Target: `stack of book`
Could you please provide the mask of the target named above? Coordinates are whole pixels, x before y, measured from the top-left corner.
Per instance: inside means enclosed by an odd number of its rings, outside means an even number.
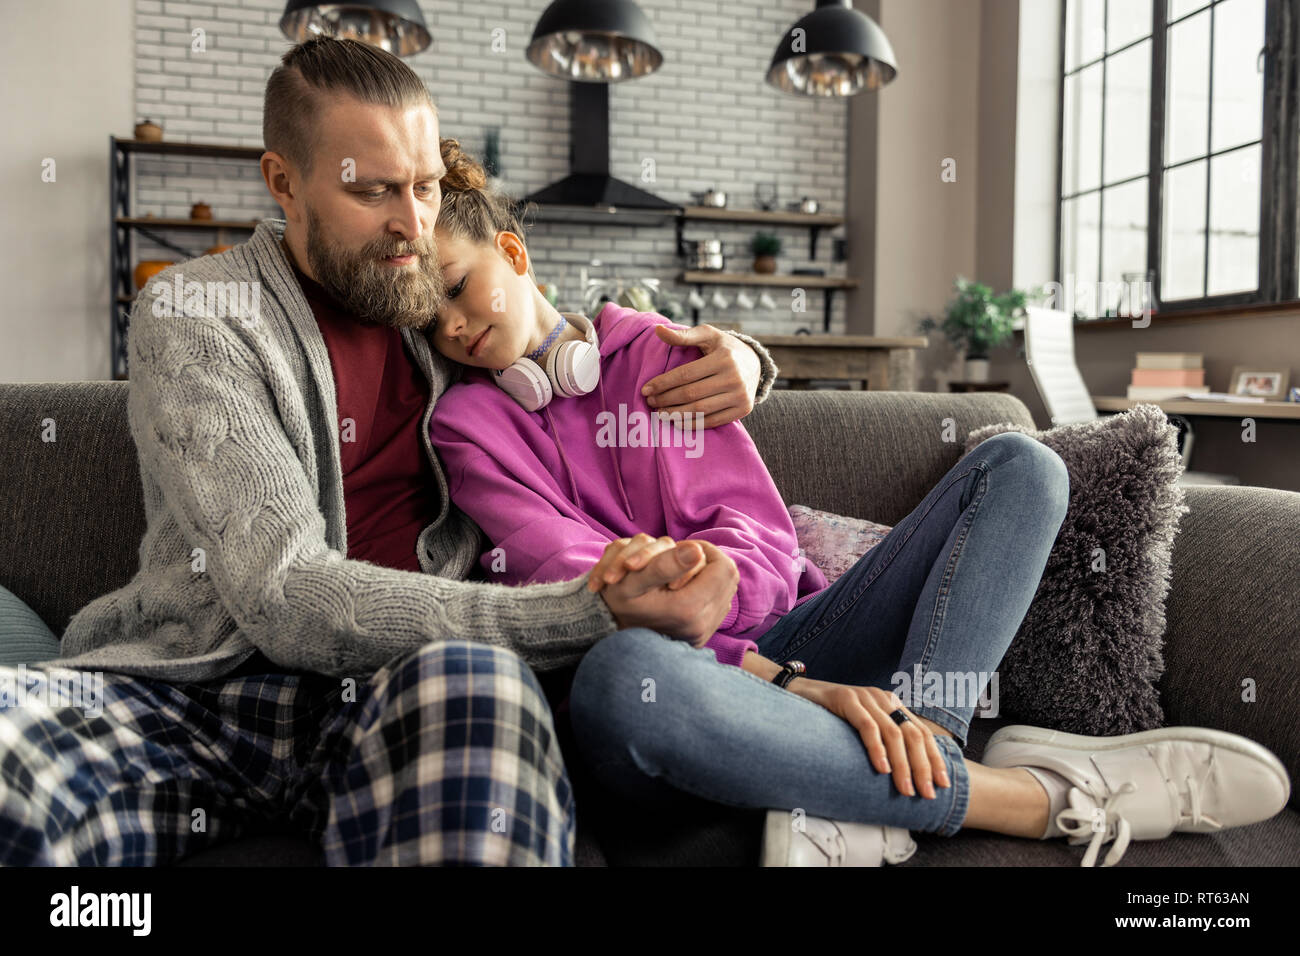
[[[1209,388],[1204,382],[1203,353],[1166,352],[1136,353],[1136,365],[1131,372],[1131,382],[1127,390],[1127,398],[1135,400],[1157,401],[1210,392]]]

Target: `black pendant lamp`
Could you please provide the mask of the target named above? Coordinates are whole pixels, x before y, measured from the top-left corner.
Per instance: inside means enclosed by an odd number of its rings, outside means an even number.
[[[609,88],[612,83],[644,76],[657,70],[663,61],[651,23],[633,0],[555,0],[539,18],[526,51],[527,59],[546,74],[569,81],[570,117],[570,175],[525,197],[524,202],[548,206],[551,217],[587,222],[604,222],[614,213],[626,216],[629,209],[656,222],[681,207],[610,175]]]
[[[787,93],[815,96],[849,96],[864,90],[876,90],[893,80],[897,73],[895,55],[887,38],[879,26],[865,14],[852,8],[851,0],[817,0],[816,9],[792,25],[776,49],[767,74],[767,83]]]
[[[296,44],[320,35],[329,35],[341,39],[358,39],[400,57],[413,55],[430,46],[431,38],[416,0],[357,0],[341,3],[322,3],[315,0],[289,0],[279,24],[284,35]]]
[[[663,61],[650,21],[633,0],[555,0],[539,18],[526,51],[527,59],[544,72],[557,77],[579,82],[612,83],[647,75],[658,69]]]

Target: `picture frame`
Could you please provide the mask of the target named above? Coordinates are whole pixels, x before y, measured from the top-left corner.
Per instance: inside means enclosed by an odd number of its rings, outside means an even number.
[[[1289,381],[1289,369],[1265,368],[1247,365],[1237,365],[1233,367],[1229,382],[1228,393],[1235,395],[1243,395],[1263,398],[1268,401],[1286,401]]]

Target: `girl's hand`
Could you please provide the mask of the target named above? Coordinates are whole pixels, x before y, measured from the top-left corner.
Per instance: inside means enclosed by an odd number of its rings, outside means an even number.
[[[918,790],[927,799],[935,799],[934,782],[944,787],[950,786],[945,765],[933,732],[905,707],[903,712],[912,719],[897,725],[889,715],[903,705],[897,695],[881,688],[846,685],[798,677],[790,682],[787,689],[819,704],[851,724],[860,735],[866,747],[872,764],[878,772],[892,774],[896,786],[900,792],[913,797]]]
[[[674,549],[678,543],[670,536],[662,536],[656,539],[645,533],[641,533],[631,538],[620,538],[607,545],[603,555],[593,567],[588,580],[588,590],[598,592],[607,584],[618,583],[628,572],[639,570],[654,556],[664,551]],[[698,549],[701,555],[696,564],[680,577],[669,583],[669,589],[676,590],[692,578],[704,567],[706,562],[702,549]]]

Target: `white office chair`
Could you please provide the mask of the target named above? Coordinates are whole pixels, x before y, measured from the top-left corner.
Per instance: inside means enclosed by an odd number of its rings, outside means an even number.
[[[1034,381],[1054,426],[1097,420],[1099,416],[1077,366],[1074,349],[1073,318],[1069,313],[1032,306],[1026,308],[1027,317],[1024,322],[1026,360]],[[1185,417],[1166,413],[1179,431],[1179,442],[1184,468],[1179,485],[1239,485],[1238,476],[1188,471],[1193,443],[1193,435],[1190,423]]]

